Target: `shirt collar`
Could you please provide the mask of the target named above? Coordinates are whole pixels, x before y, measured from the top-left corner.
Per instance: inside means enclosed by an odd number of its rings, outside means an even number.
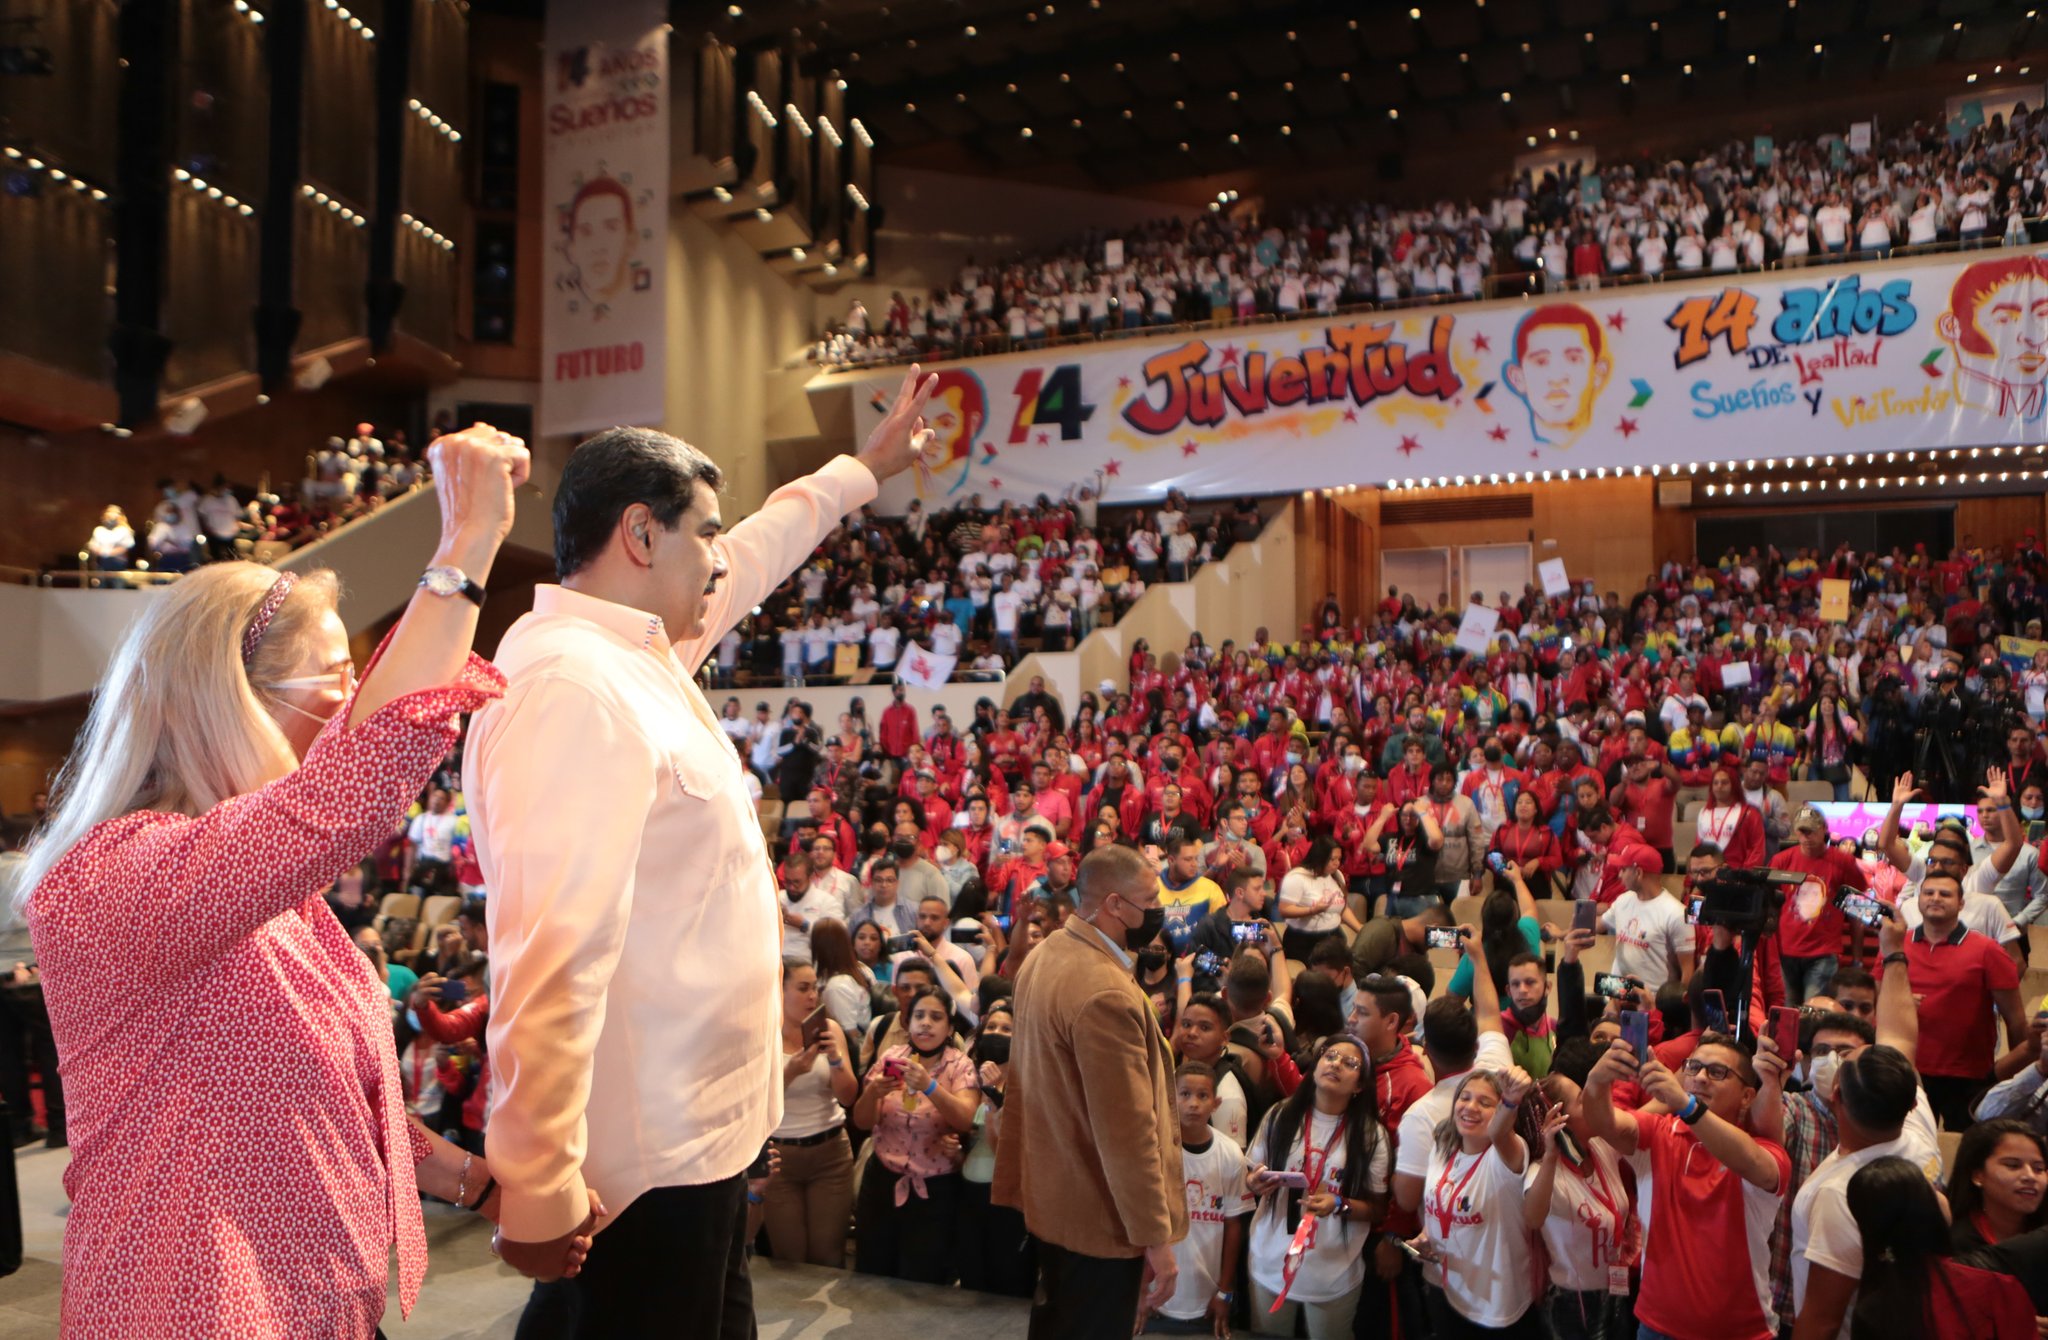
[[[1118,946],[1090,922],[1079,916],[1068,917],[1065,924],[1069,931],[1104,948],[1127,972],[1134,969],[1134,960],[1124,949]]]
[[[660,617],[623,604],[588,595],[557,585],[540,585],[535,588],[534,609],[535,614],[577,618],[597,625],[633,647],[665,655],[672,643]]]
[[[1959,919],[1949,936],[1940,943],[1949,947],[1960,943],[1969,932],[1969,928]],[[1915,942],[1928,943],[1924,920],[1921,925],[1913,929],[1912,938]]]

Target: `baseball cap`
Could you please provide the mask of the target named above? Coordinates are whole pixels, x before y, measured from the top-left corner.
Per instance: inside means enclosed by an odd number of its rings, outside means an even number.
[[[1660,854],[1653,848],[1639,843],[1630,845],[1609,858],[1609,864],[1618,869],[1629,867],[1652,872],[1661,872],[1663,864]]]
[[[1792,829],[1799,832],[1814,831],[1827,831],[1828,826],[1825,817],[1816,809],[1811,806],[1804,806],[1793,818]]]
[[[1046,852],[1046,859],[1050,861],[1068,857],[1071,853],[1070,849],[1066,844],[1056,841],[1049,843]]]
[[[1035,818],[1023,826],[1023,831],[1040,833],[1049,844],[1056,839],[1056,831],[1050,822],[1042,818]]]

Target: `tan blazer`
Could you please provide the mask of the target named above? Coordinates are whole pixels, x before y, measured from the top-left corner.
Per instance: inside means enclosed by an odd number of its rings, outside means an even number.
[[[1170,1055],[1149,1001],[1097,931],[1074,918],[1030,953],[1018,975],[1015,1000],[1015,1035],[992,1192],[995,1202],[1021,1209],[1031,1234],[1075,1252],[1103,1258],[1132,1258],[1148,1247],[1181,1241],[1189,1229],[1178,1122],[1173,1103]]]

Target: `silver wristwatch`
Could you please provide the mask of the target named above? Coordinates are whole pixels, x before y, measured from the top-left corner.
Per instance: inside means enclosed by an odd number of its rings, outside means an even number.
[[[464,596],[481,609],[486,597],[486,589],[472,580],[461,569],[451,566],[435,566],[425,570],[418,585],[430,593],[441,597]]]

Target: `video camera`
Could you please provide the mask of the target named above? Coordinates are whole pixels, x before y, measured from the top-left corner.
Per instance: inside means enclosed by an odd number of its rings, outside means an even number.
[[[1705,925],[1726,927],[1737,932],[1762,932],[1779,896],[1777,889],[1802,883],[1808,876],[1796,871],[1783,871],[1768,867],[1735,868],[1722,867],[1706,880],[1695,882],[1693,892],[1701,901],[1698,923]]]

